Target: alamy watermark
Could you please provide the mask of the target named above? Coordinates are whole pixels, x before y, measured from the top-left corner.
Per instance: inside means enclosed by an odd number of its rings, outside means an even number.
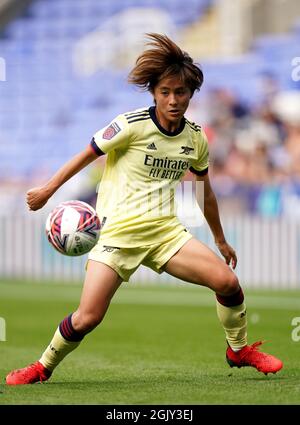
[[[128,180],[127,176],[122,176],[117,182],[107,181],[100,182],[96,189],[100,194],[100,199],[102,194],[110,194],[108,201],[109,205],[105,206],[116,214],[125,217],[142,217],[145,219],[154,219],[175,216],[182,218],[186,225],[193,227],[203,224],[204,198],[204,183],[201,181],[187,181],[179,182],[175,180],[160,180],[142,183]]]
[[[0,57],[0,81],[6,81],[6,62],[4,58],[2,57]]]
[[[294,326],[294,329],[292,330],[291,337],[294,342],[299,342],[300,340],[300,317],[294,317],[292,320],[291,325]]]
[[[300,57],[294,57],[291,62],[291,66],[293,67],[291,75],[292,80],[296,82],[300,81]]]
[[[0,317],[0,341],[6,341],[6,322],[4,318]]]

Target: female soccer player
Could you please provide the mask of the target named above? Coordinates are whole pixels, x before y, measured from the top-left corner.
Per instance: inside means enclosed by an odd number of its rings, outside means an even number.
[[[165,272],[185,281],[208,287],[216,294],[217,314],[224,329],[227,342],[226,358],[231,367],[251,366],[264,373],[276,373],[284,366],[278,358],[258,351],[259,342],[247,346],[246,311],[243,292],[238,280],[230,267],[236,268],[237,258],[234,250],[226,241],[220,221],[217,202],[209,181],[208,145],[206,137],[201,127],[187,120],[184,116],[195,90],[199,90],[203,82],[203,73],[190,57],[165,35],[149,34],[148,48],[138,58],[129,76],[129,82],[150,92],[154,100],[154,106],[119,115],[105,128],[96,133],[87,148],[69,161],[43,186],[29,190],[27,194],[28,209],[35,211],[43,207],[51,196],[69,179],[101,155],[107,154],[107,160],[98,196],[97,211],[102,223],[101,236],[98,243],[90,252],[85,281],[78,309],[61,321],[50,343],[38,361],[24,368],[10,372],[5,381],[10,385],[27,384],[47,380],[64,357],[78,346],[85,335],[91,331],[102,321],[112,298],[122,281],[128,281],[133,272],[142,264],[160,273]],[[204,185],[204,215],[212,231],[217,247],[227,262],[220,259],[213,251],[192,236],[177,219],[173,205],[175,187],[183,177],[188,169],[195,174],[196,180]]]

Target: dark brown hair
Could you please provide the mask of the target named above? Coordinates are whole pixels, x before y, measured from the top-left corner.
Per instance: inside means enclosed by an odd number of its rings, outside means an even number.
[[[179,75],[184,84],[188,86],[193,94],[195,90],[199,90],[203,82],[203,74],[200,68],[194,64],[193,60],[187,53],[183,51],[169,38],[165,35],[154,33],[149,33],[145,35],[151,40],[146,44],[152,48],[147,49],[137,58],[135,67],[133,68],[128,77],[129,82],[145,90],[152,92],[157,84],[164,78],[176,75]]]

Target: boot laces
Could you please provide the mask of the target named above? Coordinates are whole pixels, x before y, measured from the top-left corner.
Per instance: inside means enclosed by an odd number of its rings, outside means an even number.
[[[40,372],[36,363],[34,363],[27,366],[23,372],[25,378],[28,378],[26,377],[32,378],[33,376],[33,372],[34,372],[39,375],[38,376],[40,382],[43,382],[42,375]]]
[[[248,346],[248,349],[243,353],[241,353],[241,360],[243,360],[250,355],[250,359],[249,359],[251,362],[251,354],[254,353],[258,353],[259,351],[260,358],[260,360],[269,358],[268,357],[268,355],[262,352],[260,352],[258,348],[261,345],[266,341],[258,341],[252,344],[253,345]],[[257,360],[256,358],[255,360]]]

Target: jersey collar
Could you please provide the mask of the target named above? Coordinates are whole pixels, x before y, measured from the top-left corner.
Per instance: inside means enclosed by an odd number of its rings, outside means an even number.
[[[180,134],[183,130],[185,126],[185,118],[183,117],[180,123],[180,125],[178,129],[172,132],[164,129],[160,124],[157,119],[155,112],[156,107],[155,106],[151,106],[149,109],[149,113],[152,120],[159,130],[159,131],[168,136],[176,136]]]

